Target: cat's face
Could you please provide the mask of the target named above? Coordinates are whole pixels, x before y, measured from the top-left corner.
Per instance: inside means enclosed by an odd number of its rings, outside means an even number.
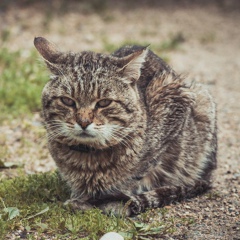
[[[53,74],[50,80],[45,87],[42,94],[43,115],[48,134],[49,141],[59,141],[68,145],[74,145],[83,144],[98,148],[106,148],[120,143],[129,145],[131,141],[128,137],[130,133],[139,130],[139,122],[143,121],[144,110],[142,108],[135,81],[140,77],[140,68],[144,58],[139,53],[126,59],[118,59],[110,56],[92,53],[93,52],[84,52],[77,54],[59,54],[60,61],[52,63],[47,58],[47,63]]]

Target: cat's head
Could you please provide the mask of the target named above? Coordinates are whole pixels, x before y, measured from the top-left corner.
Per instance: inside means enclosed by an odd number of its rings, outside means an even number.
[[[141,103],[136,83],[140,76],[141,72],[141,68],[148,50],[144,48],[122,58],[114,57],[110,55],[99,54],[91,52],[71,53],[63,53],[57,50],[55,46],[42,37],[37,37],[34,41],[35,46],[44,59],[52,74],[51,78],[44,88],[42,94],[43,116],[47,130],[49,141],[58,141],[71,145],[83,144],[98,148],[106,148],[120,143],[128,145],[131,145],[131,133],[143,132],[145,115],[145,111]]]

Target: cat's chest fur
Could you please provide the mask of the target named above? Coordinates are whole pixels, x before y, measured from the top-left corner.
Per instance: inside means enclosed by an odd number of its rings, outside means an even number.
[[[108,149],[100,150],[91,150],[86,152],[79,149],[73,150],[68,146],[58,142],[53,142],[49,143],[49,149],[53,157],[56,161],[58,167],[66,180],[70,183],[72,187],[76,189],[84,196],[88,196],[90,198],[112,194],[113,196],[122,191],[131,191],[131,188],[135,186],[133,179],[137,177],[141,167],[140,163],[144,141],[144,134],[139,133],[135,138],[137,144],[133,143],[127,148],[124,146],[112,147]]]

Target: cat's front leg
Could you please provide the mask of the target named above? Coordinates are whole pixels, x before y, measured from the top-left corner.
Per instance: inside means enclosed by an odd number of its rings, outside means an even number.
[[[66,206],[69,206],[71,209],[75,211],[76,210],[86,211],[87,210],[93,208],[93,206],[87,202],[82,201],[82,199],[78,199],[76,198],[74,199],[72,198],[64,202],[65,207]]]
[[[96,206],[100,209],[101,209],[104,214],[118,216],[124,216],[128,217],[128,216],[132,215],[132,213],[129,204],[130,202],[125,203],[121,201],[113,201],[111,202],[103,203],[99,205]]]
[[[77,195],[75,192],[75,194],[71,194],[71,198],[64,202],[65,207],[66,206],[69,206],[71,209],[75,211],[76,210],[85,211],[89,209],[93,208],[93,205],[92,205],[88,202],[89,198],[85,196],[86,197],[78,197],[81,195]]]
[[[131,212],[131,213],[136,215],[140,213],[145,211],[148,208],[156,208],[165,206],[178,201],[191,198],[204,193],[209,190],[211,186],[210,182],[203,180],[199,180],[192,186],[165,186],[137,195],[135,195],[131,196],[131,198],[129,208]]]

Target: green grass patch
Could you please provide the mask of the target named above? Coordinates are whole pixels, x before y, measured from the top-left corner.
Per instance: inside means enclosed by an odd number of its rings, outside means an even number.
[[[35,112],[40,111],[41,103],[41,92],[44,85],[48,79],[47,72],[45,66],[41,63],[36,60],[40,58],[39,57],[36,51],[19,51],[11,52],[6,48],[2,48],[0,51],[0,76],[1,74],[0,83],[0,121],[13,117],[17,117],[21,116]]]
[[[109,216],[103,215],[99,209],[93,209],[84,213],[80,212],[73,213],[70,209],[64,208],[63,203],[69,197],[70,193],[66,184],[61,179],[57,172],[31,175],[10,179],[5,179],[0,182],[0,239],[5,239],[7,235],[17,231],[28,239],[37,239],[33,236],[38,236],[38,239],[43,239],[54,236],[58,239],[82,239],[91,240],[99,239],[104,233],[112,231],[118,232],[127,239],[152,239],[174,231],[173,222],[174,221],[161,217],[166,214],[167,209],[162,209],[145,213],[134,219],[122,217]]]

